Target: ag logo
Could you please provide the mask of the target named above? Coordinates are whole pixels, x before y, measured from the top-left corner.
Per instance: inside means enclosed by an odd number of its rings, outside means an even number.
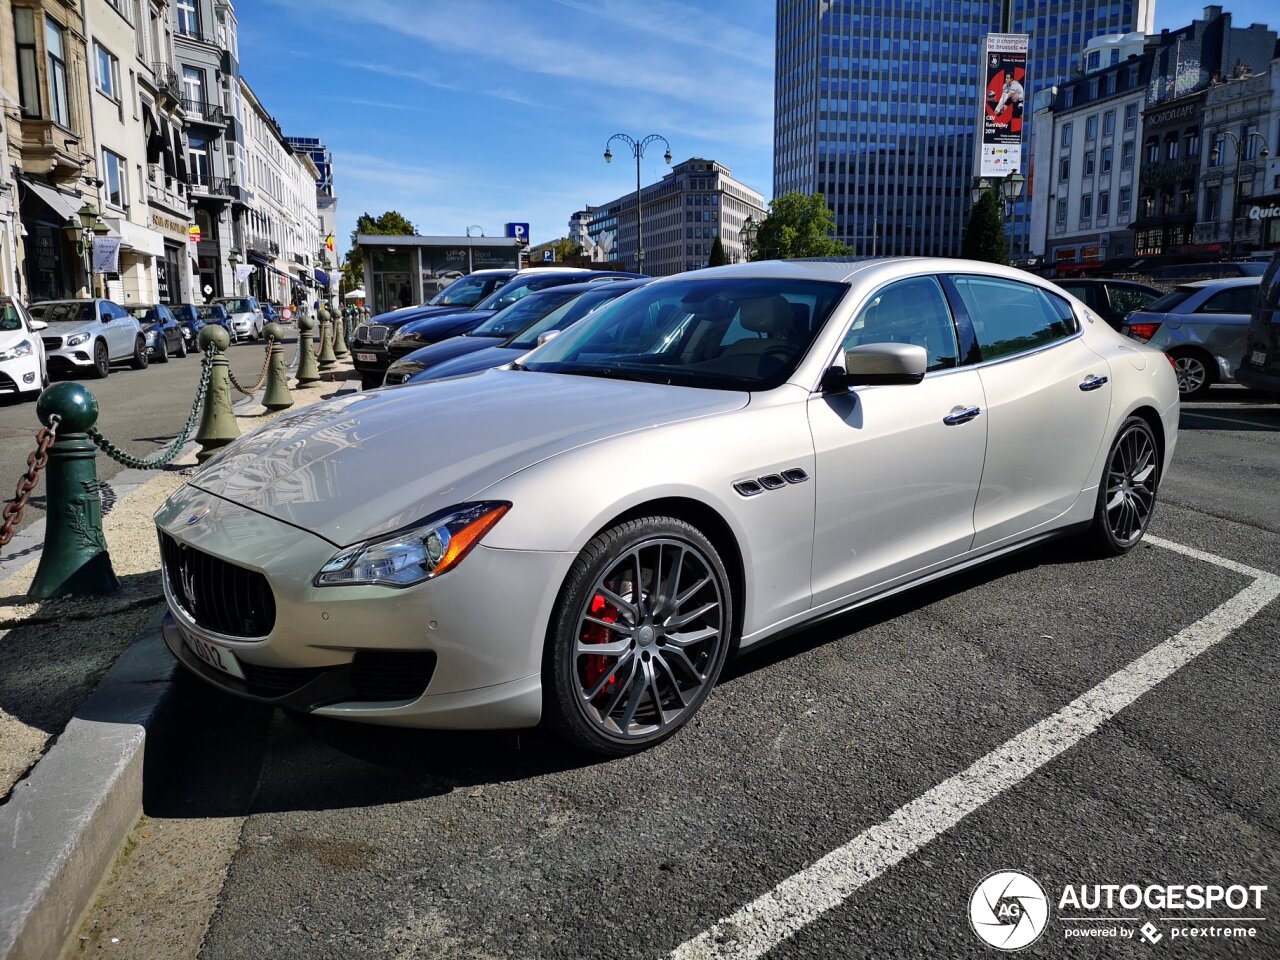
[[[970,898],[969,915],[972,928],[979,938],[989,945],[1005,951],[1019,950],[1035,942],[1043,933],[1047,925],[1049,913],[1048,901],[1041,886],[1028,875],[1015,871],[999,871],[989,875],[978,884]]]

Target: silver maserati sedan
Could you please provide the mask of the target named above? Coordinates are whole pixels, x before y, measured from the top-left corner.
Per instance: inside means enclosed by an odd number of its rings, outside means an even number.
[[[1122,555],[1142,539],[1177,438],[1178,392],[1174,371],[1161,353],[1123,337],[1061,289],[1014,269],[950,259],[753,262],[660,279],[612,303],[505,369],[329,400],[240,437],[200,470],[157,512],[170,649],[189,670],[232,693],[315,714],[376,723],[442,728],[516,728],[545,723],[584,749],[623,754],[656,744],[686,724],[713,689],[727,657],[822,618],[1060,534],[1082,535],[1103,555]]]

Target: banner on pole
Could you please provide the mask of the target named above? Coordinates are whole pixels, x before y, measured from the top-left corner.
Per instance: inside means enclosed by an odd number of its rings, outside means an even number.
[[[240,264],[235,267],[235,281],[237,284],[244,281],[256,270],[256,266]]]
[[[93,242],[93,272],[119,274],[119,253],[121,241],[121,237],[94,237]]]
[[[984,45],[985,83],[983,90],[983,118],[980,142],[979,177],[1003,177],[1012,172],[1020,172],[1024,106],[1027,78],[1028,34],[988,34]]]

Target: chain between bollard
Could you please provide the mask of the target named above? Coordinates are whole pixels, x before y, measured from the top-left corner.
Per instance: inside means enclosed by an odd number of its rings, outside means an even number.
[[[36,435],[37,447],[27,458],[28,468],[18,482],[13,500],[5,505],[2,512],[3,519],[0,523],[0,547],[7,545],[12,540],[17,524],[21,522],[24,510],[37,483],[40,472],[44,469],[48,461],[48,450],[55,440],[58,426],[61,418],[54,414],[50,419],[50,426],[41,428]]]
[[[255,391],[263,384],[266,378],[271,356],[271,342],[268,341],[262,369],[257,382],[250,388],[246,389],[238,382],[228,366],[228,376],[233,387],[238,391],[246,396],[252,396]]]
[[[171,444],[158,454],[145,459],[135,457],[121,449],[103,435],[94,426],[88,429],[87,434],[94,444],[110,457],[126,467],[137,469],[161,469],[173,461],[181,450],[195,426],[208,388],[212,369],[213,352],[206,352],[204,358],[201,377],[191,411],[186,422],[181,431]]]

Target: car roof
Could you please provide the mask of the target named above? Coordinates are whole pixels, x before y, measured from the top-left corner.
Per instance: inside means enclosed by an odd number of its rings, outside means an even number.
[[[532,297],[550,293],[562,294],[567,292],[577,294],[605,290],[629,290],[652,282],[653,278],[638,278],[622,277],[612,280],[595,280],[587,282],[580,282],[560,285],[533,291],[527,296]]]
[[[675,279],[696,280],[730,277],[752,278],[757,277],[806,279],[877,284],[901,277],[935,273],[962,274],[969,273],[1013,279],[1051,289],[1055,286],[1047,280],[1019,269],[986,262],[944,257],[890,257],[874,258],[837,257],[825,258],[758,261],[708,268],[656,279],[655,283],[667,283]]]
[[[1262,277],[1229,277],[1225,278],[1207,279],[1180,284],[1180,287],[1197,290],[1208,288],[1225,288],[1237,286],[1253,286],[1260,285]]]

